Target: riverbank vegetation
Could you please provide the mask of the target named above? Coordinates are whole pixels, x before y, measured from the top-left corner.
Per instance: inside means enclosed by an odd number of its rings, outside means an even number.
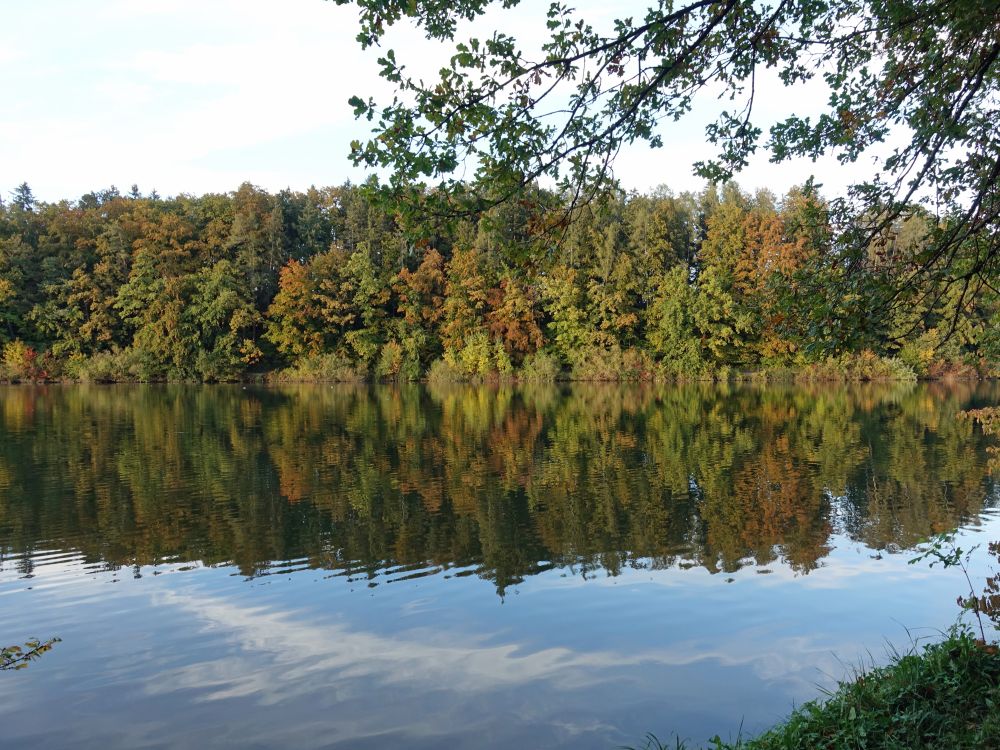
[[[873,238],[866,262],[847,277],[837,268],[835,235],[823,200],[800,187],[779,198],[765,191],[750,196],[732,183],[693,194],[618,195],[568,212],[556,194],[526,189],[521,200],[463,218],[437,221],[389,211],[362,187],[348,185],[273,195],[246,183],[233,193],[168,198],[112,189],[57,203],[38,203],[24,184],[0,210],[0,380],[110,381],[357,380],[577,379],[581,380],[726,379],[752,376],[767,379],[860,380],[990,374],[1000,351],[1000,296],[986,287],[976,294],[923,277],[921,293],[849,327],[837,306],[920,258],[933,228],[931,218],[917,208]]]

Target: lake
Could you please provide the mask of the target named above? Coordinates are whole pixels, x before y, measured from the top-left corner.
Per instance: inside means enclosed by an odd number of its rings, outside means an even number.
[[[642,743],[645,732],[694,740],[758,732],[862,664],[940,633],[958,617],[961,572],[908,564],[920,539],[959,526],[964,547],[1000,537],[999,492],[987,468],[989,440],[959,410],[1000,403],[997,384],[901,384],[851,386],[618,386],[94,386],[0,387],[0,646],[57,636],[63,641],[24,671],[0,673],[0,745],[6,748],[607,748]],[[971,560],[977,576],[987,563],[982,549]]]

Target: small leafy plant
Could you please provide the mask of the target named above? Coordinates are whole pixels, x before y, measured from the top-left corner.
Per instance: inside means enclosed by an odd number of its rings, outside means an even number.
[[[8,646],[0,648],[0,671],[8,671],[19,670],[27,668],[30,662],[39,658],[45,653],[51,650],[56,643],[61,642],[60,638],[56,637],[46,641],[38,639],[32,639],[21,645]]]
[[[969,572],[968,564],[972,554],[980,545],[975,545],[966,551],[956,545],[954,532],[945,532],[932,537],[921,549],[920,554],[910,560],[908,564],[915,564],[930,559],[930,566],[940,563],[946,568],[956,567],[960,569],[969,588],[968,596],[961,595],[956,599],[959,606],[973,613],[977,622],[981,643],[985,646],[987,642],[984,621],[984,616],[1000,628],[1000,572],[986,579],[983,594],[977,594]],[[1000,559],[1000,542],[989,543],[988,551]]]

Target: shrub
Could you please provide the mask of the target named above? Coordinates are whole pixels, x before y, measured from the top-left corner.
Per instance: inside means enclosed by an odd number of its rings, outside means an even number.
[[[440,382],[449,381],[453,382],[471,380],[475,381],[498,377],[507,378],[513,376],[514,366],[502,342],[498,340],[492,341],[485,330],[478,330],[466,337],[461,348],[457,351],[452,350],[446,351],[443,358],[433,363],[428,374],[429,380],[433,377]]]
[[[398,379],[402,372],[404,361],[404,353],[403,348],[397,341],[390,341],[383,346],[375,371],[377,377],[393,380]]]
[[[719,379],[717,369],[704,362],[689,362],[685,363],[671,358],[667,358],[655,364],[655,379],[678,382],[707,381],[714,381]]]
[[[928,374],[928,369],[934,360],[936,348],[939,342],[936,332],[932,330],[923,333],[915,339],[906,342],[899,352],[899,359],[914,371],[917,376],[924,377]]]
[[[38,378],[45,380],[54,380],[60,378],[63,373],[64,366],[64,362],[58,358],[50,350],[44,352],[37,358],[36,363],[37,374]]]
[[[806,366],[799,375],[797,379],[811,381],[828,381],[855,382],[879,380],[894,380],[911,381],[916,380],[917,374],[905,363],[899,359],[880,357],[868,349],[856,354],[845,354],[839,357],[829,357],[824,360]]]
[[[222,347],[203,350],[198,353],[195,360],[195,371],[202,382],[210,383],[217,382],[234,382],[241,379],[244,372],[243,362],[238,358],[234,356],[232,351]]]
[[[906,342],[899,352],[898,359],[911,368],[918,377],[937,378],[949,377],[964,378],[975,378],[979,376],[978,367],[966,361],[967,357],[957,336],[947,337],[938,329],[934,328],[924,332],[916,338]]]
[[[808,703],[799,708],[780,726],[743,745],[746,750],[769,750],[773,748],[982,748],[1000,746],[1000,713],[995,709],[1000,696],[1000,660],[995,647],[986,646],[967,633],[956,633],[943,642],[927,646],[922,653],[914,652],[896,656],[892,664],[857,675],[856,679],[844,683],[824,702]]]
[[[367,372],[364,366],[341,355],[332,353],[307,356],[298,360],[294,366],[278,373],[275,379],[281,382],[357,382],[362,381],[366,378]]]
[[[403,339],[402,343],[403,355],[399,377],[403,380],[414,382],[420,380],[423,373],[421,362],[421,353],[425,348],[420,337],[409,337]]]
[[[595,346],[586,348],[575,357],[570,379],[582,381],[623,382],[632,382],[653,380],[657,373],[657,367],[648,353],[637,348],[621,349],[617,345],[606,348]]]
[[[713,380],[710,367],[691,347],[678,351],[678,356],[670,355],[665,356],[659,363],[657,369],[661,375],[673,380]]]
[[[463,346],[457,355],[457,367],[465,378],[487,377],[494,369],[493,348],[487,334],[483,331],[477,331],[466,338]]]
[[[114,382],[143,382],[154,379],[146,367],[141,353],[133,348],[128,348],[96,353],[89,357],[82,355],[76,355],[67,360],[64,366],[64,374],[68,379],[81,382],[109,383]]]
[[[628,348],[622,352],[621,357],[623,379],[630,381],[649,381],[655,379],[656,365],[652,358],[646,351],[636,348]]]
[[[518,376],[521,380],[545,382],[552,382],[558,380],[562,375],[560,362],[556,356],[550,352],[540,350],[527,356],[522,364]]]
[[[594,346],[590,346],[572,354],[572,365],[570,379],[576,381],[586,381],[609,382],[621,380],[620,351],[609,350]]]
[[[466,378],[459,368],[450,363],[446,359],[440,358],[432,362],[427,374],[427,381],[431,384],[438,384],[460,382]]]
[[[36,350],[18,339],[5,344],[2,354],[3,378],[12,381],[36,380],[43,375],[38,366]]]
[[[497,374],[502,378],[508,378],[512,376],[514,371],[514,367],[508,354],[502,343],[499,340],[494,342],[494,352],[493,359]]]

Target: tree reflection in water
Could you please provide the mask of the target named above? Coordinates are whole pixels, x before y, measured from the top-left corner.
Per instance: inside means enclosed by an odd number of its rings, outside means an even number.
[[[0,554],[27,574],[38,549],[79,549],[92,562],[124,567],[176,560],[235,564],[247,576],[265,574],[278,559],[378,580],[454,568],[491,580],[500,593],[529,574],[554,566],[615,574],[625,566],[699,565],[712,572],[779,563],[805,574],[821,563],[835,534],[845,534],[875,550],[907,548],[926,536],[974,519],[996,496],[988,467],[987,439],[973,420],[957,418],[961,410],[997,402],[994,385],[957,384],[782,387],[735,387],[695,384],[675,387],[572,386],[299,386],[276,388],[161,386],[7,388],[0,390]]]

